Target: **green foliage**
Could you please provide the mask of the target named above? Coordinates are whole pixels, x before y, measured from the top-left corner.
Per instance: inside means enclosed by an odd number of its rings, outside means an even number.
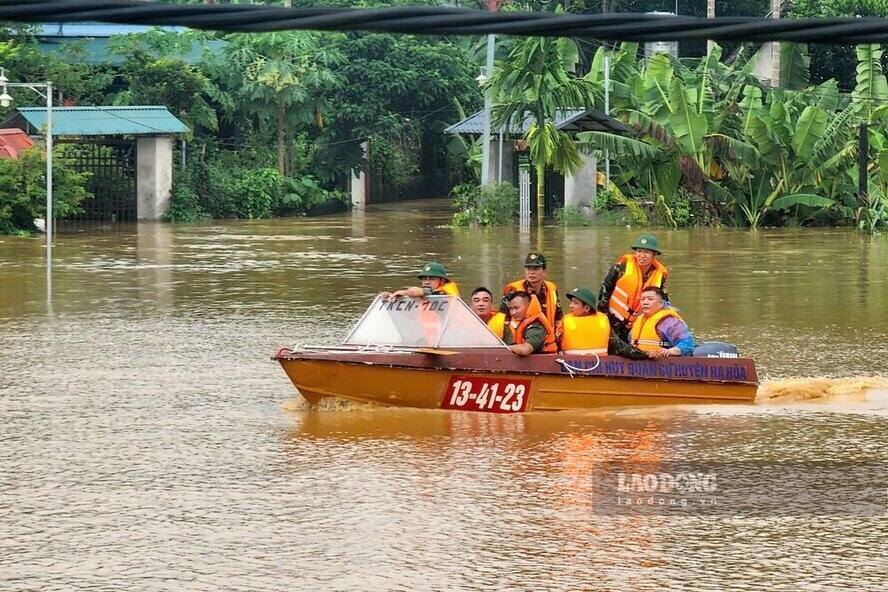
[[[563,208],[555,210],[554,217],[557,223],[563,226],[568,227],[588,226],[591,225],[591,221],[583,212],[579,207],[567,206]]]
[[[883,72],[881,60],[883,53],[880,46],[870,44],[857,46],[857,65],[856,86],[852,95],[852,101],[863,119],[868,122],[872,122],[877,109],[888,101],[888,80]]]
[[[0,159],[0,233],[14,233],[33,230],[33,219],[45,217],[46,191],[46,159],[39,149],[33,148],[20,154],[18,159]],[[79,203],[92,196],[85,187],[89,177],[89,173],[77,173],[64,163],[61,151],[55,151],[53,162],[53,218],[60,218],[79,212]]]
[[[855,78],[855,47],[851,45],[816,44],[811,47],[811,80],[816,83],[835,78],[843,91],[853,91],[856,83]],[[888,4],[883,0],[793,0],[788,6],[787,17],[793,18],[845,16],[849,17],[888,16]]]
[[[210,81],[198,68],[188,64],[184,57],[191,49],[194,33],[173,33],[154,30],[147,33],[116,36],[109,43],[109,53],[123,60],[118,69],[120,77],[126,82],[124,89],[110,97],[114,105],[163,105],[192,128],[198,125],[215,132],[218,128],[217,114],[209,105],[205,97]]]
[[[422,178],[462,168],[477,168],[481,151],[472,143],[461,153],[449,151],[443,129],[457,120],[457,105],[473,109],[480,103],[472,43],[434,37],[379,34],[286,32],[267,34],[223,36],[199,31],[173,32],[156,29],[133,35],[114,36],[108,44],[110,62],[92,65],[89,43],[70,43],[61,51],[46,53],[37,46],[34,27],[0,27],[0,62],[15,81],[51,79],[63,98],[76,104],[162,104],[194,130],[189,146],[220,143],[232,156],[208,153],[193,185],[181,181],[185,172],[178,172],[170,217],[178,219],[211,216],[262,216],[270,209],[284,213],[309,211],[340,196],[328,188],[341,185],[361,161],[361,142],[370,138],[374,181],[395,189]],[[248,162],[256,168],[273,168],[296,184],[283,183],[279,200],[269,207],[267,196],[237,197],[237,179]],[[29,91],[12,90],[17,105],[33,105],[35,97]],[[223,188],[215,195],[201,188],[212,185]],[[203,46],[203,55],[193,50]]]
[[[293,177],[281,175],[272,164],[274,156],[269,150],[249,149],[238,151],[220,150],[212,145],[206,156],[193,156],[185,169],[176,171],[168,219],[188,222],[209,218],[232,218],[255,219],[277,216],[305,215],[320,206],[347,203],[347,197],[343,192],[325,189],[317,179],[309,174]]]
[[[172,221],[193,222],[198,220],[212,218],[211,214],[203,210],[200,201],[200,197],[193,185],[180,181],[174,185],[172,190],[169,209],[167,213],[167,218]]]
[[[464,183],[453,188],[451,195],[454,207],[458,210],[453,217],[453,226],[486,226],[503,225],[513,223],[517,219],[519,198],[517,188],[507,183],[489,185],[482,188],[474,183]]]
[[[851,102],[840,96],[835,80],[799,89],[768,89],[750,75],[752,61],[742,55],[729,65],[721,63],[719,46],[695,65],[678,63],[661,54],[646,61],[638,58],[636,44],[625,44],[614,54],[613,112],[638,133],[636,138],[629,139],[603,132],[589,132],[578,135],[588,149],[621,155],[613,161],[617,169],[614,176],[628,202],[653,200],[656,220],[674,227],[692,223],[692,219],[712,219],[735,225],[755,227],[765,223],[786,222],[785,211],[799,223],[832,223],[859,219],[862,205],[856,203],[854,181],[845,174],[855,163],[855,127],[861,121],[884,121],[888,108],[872,107],[888,100],[888,86],[880,65],[881,49],[867,45],[859,47],[858,85]],[[806,81],[805,49],[796,46],[787,52],[788,87],[797,87]],[[870,144],[878,151],[888,147],[888,141],[880,127],[870,126]],[[693,213],[698,202],[704,206],[705,215]],[[603,60],[596,56],[592,68],[600,68]]]
[[[377,149],[387,150],[389,156],[398,151],[397,160],[385,163],[382,180],[387,186],[420,172],[425,174],[462,167],[467,157],[480,163],[480,151],[469,146],[450,148],[452,138],[443,136],[443,128],[465,117],[465,110],[472,110],[481,103],[476,81],[477,68],[467,47],[456,42],[425,36],[372,34],[350,34],[338,44],[345,61],[335,69],[339,81],[332,90],[325,125],[318,138],[318,168],[320,177],[325,179],[340,175],[341,171],[358,166],[362,157],[359,143],[369,137]],[[376,159],[372,149],[371,158]]]

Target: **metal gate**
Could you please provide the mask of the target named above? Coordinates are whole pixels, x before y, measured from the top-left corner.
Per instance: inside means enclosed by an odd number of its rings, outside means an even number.
[[[136,147],[134,141],[109,139],[80,143],[64,143],[64,157],[67,163],[78,172],[90,172],[91,176],[86,183],[86,187],[93,196],[80,204],[83,213],[67,216],[68,220],[95,221],[129,221],[136,220]]]

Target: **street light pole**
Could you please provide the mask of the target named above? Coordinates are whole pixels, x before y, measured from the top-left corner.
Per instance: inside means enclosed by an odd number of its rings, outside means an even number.
[[[8,88],[26,88],[31,90],[46,99],[46,118],[45,127],[46,149],[46,213],[45,226],[47,261],[47,280],[51,280],[53,230],[53,215],[52,211],[53,199],[53,177],[52,173],[53,159],[53,141],[52,118],[53,99],[52,92],[52,82],[48,81],[44,83],[15,83],[9,82],[5,75],[5,69],[0,66],[0,106],[8,108],[14,99],[8,93]]]
[[[46,238],[47,260],[47,275],[51,274],[52,258],[53,216],[52,208],[53,202],[53,147],[52,124],[52,109],[53,105],[52,92],[52,83],[48,81],[46,84],[46,104],[47,108],[46,123],[46,177],[47,181],[46,198]]]

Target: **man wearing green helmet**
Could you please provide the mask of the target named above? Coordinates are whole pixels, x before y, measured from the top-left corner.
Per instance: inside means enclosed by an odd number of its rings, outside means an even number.
[[[566,294],[569,301],[569,313],[563,317],[563,330],[560,341],[560,349],[566,354],[572,355],[605,354],[616,355],[636,359],[642,359],[648,357],[645,353],[619,338],[611,329],[608,316],[596,310],[596,298],[592,291],[583,287],[578,287]]]
[[[641,291],[648,287],[656,287],[661,289],[665,295],[668,270],[657,258],[662,253],[656,236],[645,234],[638,237],[631,246],[633,252],[623,255],[610,268],[600,288],[598,300],[598,310],[607,314],[611,320],[611,327],[624,341],[628,341],[628,332],[640,308]]]
[[[420,286],[414,286],[391,292],[381,292],[383,299],[403,297],[419,298],[424,296],[439,295],[460,296],[457,284],[448,278],[446,270],[443,265],[435,261],[427,262],[416,274],[420,282]]]

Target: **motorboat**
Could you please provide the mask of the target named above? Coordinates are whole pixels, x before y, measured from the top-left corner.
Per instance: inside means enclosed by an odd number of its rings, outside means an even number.
[[[330,397],[389,406],[499,413],[516,413],[621,406],[676,404],[728,404],[753,403],[759,385],[754,360],[722,354],[718,355],[635,360],[609,355],[535,354],[524,357],[516,356],[459,298],[448,296],[384,299],[379,295],[339,346],[300,345],[282,348],[274,355],[302,397],[312,404]]]

